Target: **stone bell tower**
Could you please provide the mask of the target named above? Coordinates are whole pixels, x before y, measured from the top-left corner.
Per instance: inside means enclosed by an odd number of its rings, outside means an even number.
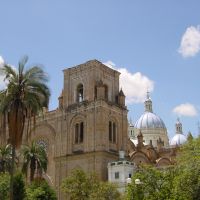
[[[125,105],[125,96],[122,90],[119,90],[119,72],[108,67],[96,60],[92,60],[85,63],[63,70],[64,76],[64,85],[62,93],[59,99],[58,115],[63,116],[62,125],[62,130],[57,134],[60,134],[60,140],[57,144],[57,152],[59,152],[56,159],[56,174],[63,174],[55,178],[62,176],[65,177],[69,175],[74,168],[80,168],[87,172],[95,171],[102,180],[107,180],[107,163],[118,159],[118,153],[121,149],[125,151],[127,150],[127,127],[128,123],[127,118],[127,109]],[[61,180],[57,180],[56,182],[61,182]]]

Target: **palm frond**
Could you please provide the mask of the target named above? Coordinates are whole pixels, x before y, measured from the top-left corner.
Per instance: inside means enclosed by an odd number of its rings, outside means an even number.
[[[15,69],[9,65],[4,65],[0,72],[1,74],[5,76],[5,80],[7,83],[7,88],[1,91],[0,92],[0,111],[4,116],[8,118],[9,136],[14,143],[12,144],[17,146],[18,148],[21,143],[21,140],[24,128],[25,118],[31,118],[37,115],[40,110],[42,110],[42,107],[47,107],[49,102],[50,92],[48,86],[45,84],[48,80],[47,76],[42,69],[38,66],[34,66],[27,70],[25,70],[25,66],[28,60],[28,56],[25,56],[19,61],[18,70]],[[15,119],[14,114],[19,118],[23,120],[20,121]],[[21,127],[18,129],[12,128],[14,127]],[[19,123],[18,125],[14,123]],[[17,139],[18,141],[14,141]]]

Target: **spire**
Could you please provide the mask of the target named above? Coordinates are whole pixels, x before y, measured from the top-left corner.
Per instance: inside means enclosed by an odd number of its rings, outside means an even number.
[[[124,96],[125,96],[123,91],[121,87],[120,93],[119,91],[119,95]]]
[[[182,134],[183,133],[182,130],[182,123],[181,123],[179,118],[177,118],[177,121],[175,125],[176,129],[176,134]]]
[[[152,107],[152,100],[151,100],[149,91],[147,89],[147,94],[146,99],[144,103],[145,105],[145,112],[153,112]]]
[[[147,99],[150,99],[150,93],[147,89]]]

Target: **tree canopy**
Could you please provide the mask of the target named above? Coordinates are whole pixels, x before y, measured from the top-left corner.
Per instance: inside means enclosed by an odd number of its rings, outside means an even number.
[[[109,200],[113,199],[118,200],[120,199],[120,194],[117,190],[117,189],[116,185],[106,182],[101,182],[96,174],[92,173],[88,175],[82,170],[74,170],[73,172],[72,170],[72,175],[68,177],[64,180],[62,184],[62,188],[63,192],[67,194],[70,198],[72,200]]]
[[[8,121],[9,135],[10,143],[15,147],[19,148],[21,144],[24,127],[25,119],[30,119],[38,114],[38,111],[42,109],[42,107],[47,107],[49,99],[50,93],[48,86],[46,84],[47,80],[47,76],[44,72],[40,66],[33,66],[26,70],[25,66],[27,63],[28,59],[27,55],[19,61],[18,68],[16,69],[8,64],[4,64],[2,68],[0,68],[0,74],[5,77],[4,80],[6,84],[6,88],[0,91],[0,112],[4,118]]]
[[[128,185],[127,189],[126,196],[128,200],[161,200],[159,199],[166,200],[195,200],[200,199],[200,138],[190,138],[187,143],[180,147],[176,161],[175,165],[168,168],[159,169],[152,167],[148,166],[144,166],[135,173],[132,178],[132,183]],[[141,183],[140,185],[135,184],[135,179],[140,179]]]

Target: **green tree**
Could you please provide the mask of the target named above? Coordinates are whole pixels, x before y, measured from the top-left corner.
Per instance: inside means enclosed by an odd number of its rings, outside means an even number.
[[[9,187],[10,177],[8,173],[0,173],[0,200],[8,200],[9,198]]]
[[[92,176],[93,175],[88,176],[81,170],[74,170],[73,172],[72,170],[72,175],[68,177],[63,181],[62,186],[61,186],[63,191],[68,195],[69,195],[72,200],[88,200],[90,192],[91,192],[92,188],[97,186],[96,179],[97,181],[96,177]]]
[[[30,169],[30,182],[32,182],[34,178],[34,177],[36,170],[38,174],[37,175],[41,177],[43,172],[46,172],[47,168],[47,165],[48,161],[46,152],[43,146],[39,145],[34,140],[31,144],[31,146],[25,145],[22,148],[23,164],[22,168],[22,172],[25,173],[25,174],[27,178],[27,174],[29,167]]]
[[[148,166],[144,166],[137,172],[136,172],[132,178],[132,183],[128,185],[127,190],[127,199],[134,200],[160,200],[162,199],[167,200],[171,200],[172,198],[172,193],[171,193],[173,186],[173,182],[175,174],[174,172],[174,168],[170,168],[162,170],[157,169],[153,167]],[[135,182],[136,179],[139,179],[140,181],[137,185]]]
[[[175,200],[193,200],[200,199],[200,138],[195,138],[197,139],[190,139],[186,144],[181,147],[177,158],[176,171],[177,172],[176,176],[174,180],[174,187],[173,191]]]
[[[12,149],[10,144],[0,147],[0,172],[6,173],[4,172],[10,172],[12,159]]]
[[[117,186],[114,184],[107,182],[99,182],[98,187],[94,188],[91,192],[89,196],[89,200],[121,200],[121,196],[118,190],[117,191]]]
[[[14,196],[13,194],[13,199],[16,200],[21,200],[25,199],[26,194],[25,190],[25,186],[24,179],[21,173],[19,172],[14,175],[13,190]]]
[[[26,190],[27,200],[55,200],[57,199],[55,191],[50,187],[46,181],[42,180],[43,181],[33,181],[32,184],[29,185]]]
[[[189,130],[187,137],[187,141],[190,141],[194,139],[192,134]]]
[[[35,66],[31,67],[27,70],[25,70],[25,66],[29,58],[25,56],[24,58],[20,60],[17,70],[10,65],[6,64],[0,69],[0,74],[5,77],[6,88],[0,91],[0,112],[4,119],[7,119],[2,121],[5,123],[7,120],[9,136],[9,140],[12,146],[12,157],[11,180],[10,179],[11,185],[10,199],[13,200],[13,179],[14,169],[15,153],[15,149],[20,147],[24,130],[25,120],[27,119],[28,126],[30,126],[31,119],[35,117],[42,108],[43,107],[47,107],[49,99],[50,93],[48,88],[46,84],[47,77],[43,70],[39,66]],[[28,136],[28,130],[27,133]]]
[[[105,200],[116,199],[116,200],[120,199],[120,195],[115,185],[109,183],[101,182],[95,174],[93,173],[87,175],[84,171],[80,170],[74,170],[71,175],[64,180],[61,187],[62,187],[63,192],[67,194],[70,198],[72,200],[100,200]]]

